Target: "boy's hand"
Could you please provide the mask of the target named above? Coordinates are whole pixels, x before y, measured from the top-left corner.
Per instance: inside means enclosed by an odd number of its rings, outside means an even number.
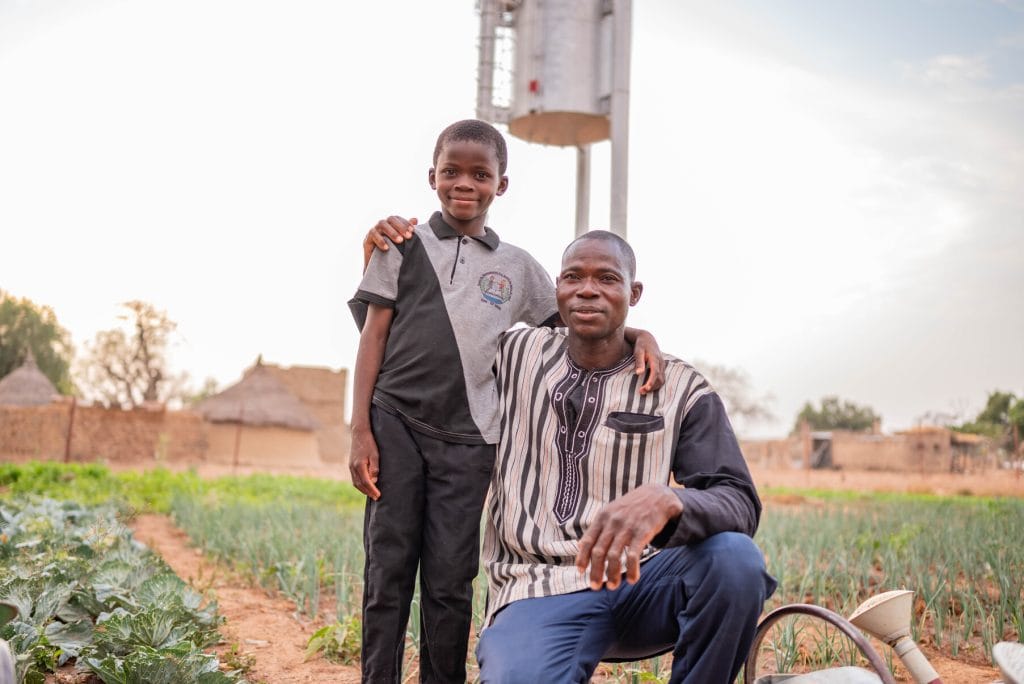
[[[603,585],[612,590],[619,588],[623,573],[622,556],[626,556],[626,582],[634,585],[640,577],[640,558],[643,550],[668,522],[682,515],[683,504],[667,485],[647,483],[606,504],[597,514],[581,539],[575,562],[578,571],[583,575],[590,566],[589,581],[591,590],[599,590]]]
[[[634,346],[635,371],[637,375],[646,377],[646,382],[639,388],[639,394],[644,395],[658,389],[664,384],[664,359],[656,340],[649,332],[641,330],[637,332]]]
[[[352,440],[349,467],[353,485],[361,492],[376,502],[380,497],[380,492],[376,485],[379,472],[379,452],[372,432],[369,427],[362,428],[354,427],[352,431]]]
[[[392,242],[397,244],[412,237],[414,228],[418,222],[417,218],[408,219],[398,216],[391,216],[385,219],[381,219],[367,234],[363,241],[364,259],[364,271],[375,248],[384,251],[388,250]]]

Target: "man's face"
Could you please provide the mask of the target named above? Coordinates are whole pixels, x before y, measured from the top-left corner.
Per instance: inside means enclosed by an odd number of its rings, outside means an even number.
[[[429,170],[429,181],[439,198],[446,218],[458,222],[469,222],[484,216],[494,198],[504,193],[507,186],[507,177],[500,175],[496,151],[492,145],[466,140],[450,140],[442,148],[435,166]]]
[[[615,242],[601,239],[585,239],[574,244],[564,255],[560,274],[557,279],[556,294],[559,312],[563,321],[576,336],[590,340],[600,340],[614,336],[624,329],[628,308],[638,302],[643,285],[632,280],[626,260]]]

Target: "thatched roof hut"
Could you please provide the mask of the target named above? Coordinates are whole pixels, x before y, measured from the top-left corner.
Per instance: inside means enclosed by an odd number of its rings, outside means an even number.
[[[274,426],[300,430],[311,431],[319,427],[319,422],[295,395],[266,367],[259,361],[245,373],[242,380],[219,393],[199,403],[195,408],[207,420],[214,423],[239,423],[251,426]]]
[[[38,368],[33,354],[29,351],[23,364],[0,380],[0,405],[33,406],[49,404],[60,396],[58,391],[49,379]]]

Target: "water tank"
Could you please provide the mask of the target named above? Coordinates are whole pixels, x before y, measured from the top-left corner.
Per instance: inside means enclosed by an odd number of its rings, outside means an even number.
[[[612,66],[612,25],[611,2],[599,0],[524,0],[516,4],[511,18],[514,35],[514,69],[511,98],[508,110],[508,125],[510,134],[531,142],[561,146],[583,145],[608,139],[610,135],[610,105]]]

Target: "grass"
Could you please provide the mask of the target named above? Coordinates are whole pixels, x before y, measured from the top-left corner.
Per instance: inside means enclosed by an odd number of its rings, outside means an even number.
[[[987,665],[994,642],[1020,639],[1024,620],[1024,545],[1019,544],[1024,526],[1024,501],[983,497],[886,494],[779,489],[762,492],[768,503],[756,538],[780,587],[765,610],[793,602],[815,603],[847,616],[868,596],[892,589],[907,588],[915,590],[914,638],[951,656]],[[324,618],[332,628],[322,634],[324,647],[349,653],[361,603],[362,553],[362,497],[348,484],[314,479],[263,475],[202,480],[193,473],[111,473],[101,466],[21,465],[0,464],[0,491],[34,491],[82,502],[113,500],[127,515],[147,511],[171,513],[197,546],[224,563],[249,574],[259,585],[282,592],[295,602],[297,616]],[[847,638],[822,625],[783,622],[765,641],[761,657],[785,671],[861,662]],[[603,682],[664,681],[671,662],[666,657],[645,662],[601,667]],[[408,629],[407,664],[411,673],[415,668],[419,624],[414,613]],[[485,582],[477,580],[474,614],[477,625],[482,618]],[[771,505],[773,495],[796,495],[808,503],[796,506]]]

